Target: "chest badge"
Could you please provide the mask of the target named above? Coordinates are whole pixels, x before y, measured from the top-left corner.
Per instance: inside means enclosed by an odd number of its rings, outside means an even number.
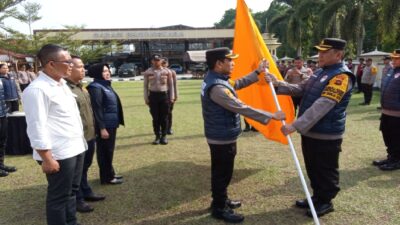
[[[320,80],[321,84],[322,83],[327,80],[328,76],[329,75],[324,75]]]

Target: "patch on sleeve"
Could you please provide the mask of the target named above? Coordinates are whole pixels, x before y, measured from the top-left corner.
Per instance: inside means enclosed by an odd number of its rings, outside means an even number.
[[[321,96],[324,97],[331,99],[339,103],[345,94],[348,88],[349,77],[345,74],[339,74],[331,79],[328,84],[323,91]]]
[[[229,89],[225,89],[224,91],[229,98],[234,99],[235,99],[235,97]]]
[[[228,81],[231,86],[234,87],[235,83],[235,81],[231,79],[228,80]]]

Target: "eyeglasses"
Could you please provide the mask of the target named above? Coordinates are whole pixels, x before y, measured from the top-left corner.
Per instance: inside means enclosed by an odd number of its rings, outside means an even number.
[[[71,66],[73,64],[72,60],[59,61],[51,60],[53,62],[57,63],[61,63]]]

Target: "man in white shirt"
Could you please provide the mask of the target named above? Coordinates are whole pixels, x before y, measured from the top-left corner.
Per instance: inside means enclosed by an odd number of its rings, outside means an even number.
[[[50,44],[42,47],[37,56],[42,64],[43,70],[37,79],[29,85],[23,93],[22,100],[26,115],[27,127],[27,131],[33,150],[34,148],[33,158],[38,161],[46,175],[48,183],[46,205],[47,225],[77,225],[76,210],[76,199],[74,190],[78,190],[82,172],[83,160],[83,153],[86,149],[86,143],[83,132],[83,128],[79,111],[74,96],[63,78],[69,76],[72,68],[71,57],[68,51],[57,45]]]

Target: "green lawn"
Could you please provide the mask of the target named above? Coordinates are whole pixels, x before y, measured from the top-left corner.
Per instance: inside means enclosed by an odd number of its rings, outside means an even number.
[[[128,225],[174,224],[178,225],[225,224],[211,218],[207,210],[210,202],[210,163],[209,150],[204,137],[199,92],[201,80],[192,81],[184,80],[179,82],[180,97],[174,109],[174,135],[170,136],[170,143],[166,146],[154,146],[150,144],[153,139],[150,115],[142,97],[142,82],[126,82],[113,84],[122,99],[125,112],[126,126],[119,129],[114,164],[116,170],[125,177],[125,183],[117,186],[100,186],[98,178],[98,168],[95,161],[89,172],[90,181],[95,191],[107,195],[105,202],[94,203],[95,211],[89,214],[79,214],[80,222],[86,225]],[[334,201],[336,211],[321,218],[321,224],[342,225],[361,225],[400,224],[400,171],[390,172],[382,172],[371,165],[371,160],[385,156],[383,141],[379,131],[378,92],[373,99],[374,104],[367,106],[358,106],[362,99],[362,94],[354,94],[348,112],[347,129],[340,158],[341,186],[342,190]],[[243,199],[243,206],[238,211],[246,216],[244,224],[252,225],[281,224],[313,224],[313,220],[305,216],[305,211],[293,207],[294,200],[305,197],[288,147],[265,139],[259,134],[252,132],[243,134],[238,141],[238,150],[233,181],[229,189],[232,199]],[[25,156],[8,156],[5,163],[17,166],[19,170],[5,178],[0,178],[0,225],[18,225],[45,224],[45,204],[46,180],[40,168],[30,155]],[[293,138],[301,163],[303,162],[300,149],[299,134],[294,134]]]

